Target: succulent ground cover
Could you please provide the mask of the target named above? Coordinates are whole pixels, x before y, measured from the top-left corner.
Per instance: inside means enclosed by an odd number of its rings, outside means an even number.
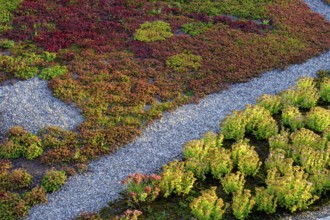
[[[120,201],[115,201],[105,208],[98,214],[83,214],[77,219],[189,219],[193,217],[204,220],[225,219],[275,219],[276,213],[286,211],[292,213],[305,210],[321,199],[324,203],[329,200],[330,178],[329,170],[330,164],[330,99],[330,72],[318,71],[320,78],[300,78],[295,87],[276,95],[264,95],[259,98],[255,106],[247,105],[246,109],[234,112],[226,117],[220,124],[221,129],[220,133],[207,132],[201,139],[189,141],[183,146],[183,153],[184,157],[182,161],[175,160],[164,166],[162,173],[146,175],[139,173],[128,176],[123,182],[127,187]],[[300,127],[292,126],[298,121],[302,123]]]
[[[52,176],[58,183],[44,184],[54,186],[47,191],[52,191],[64,182],[63,171],[68,175],[84,170],[88,161],[101,155],[108,154],[132,140],[152,121],[161,117],[162,112],[175,109],[179,105],[196,101],[208,94],[222,90],[232,83],[246,81],[270,68],[283,68],[289,64],[301,62],[330,48],[330,23],[325,21],[323,17],[312,12],[303,2],[296,0],[264,0],[246,1],[229,0],[217,2],[196,0],[192,1],[164,1],[130,0],[100,1],[72,0],[9,1],[0,0],[0,48],[0,83],[10,79],[23,80],[37,76],[48,81],[54,95],[66,102],[75,104],[82,109],[85,120],[75,131],[65,131],[54,127],[46,128],[36,135],[30,133],[19,127],[12,128],[1,142],[0,153],[1,163],[5,164],[5,179],[23,164],[33,164],[34,169],[27,170],[32,176],[28,184],[22,184],[20,189],[9,189],[4,185],[0,190],[5,196],[1,197],[1,204],[9,204],[3,209],[10,210],[8,216],[15,218],[26,214],[30,203],[21,199],[23,193],[42,183],[43,176],[54,166],[60,173]],[[21,207],[23,211],[15,211],[17,206]],[[261,132],[257,133],[261,137],[267,135]]]

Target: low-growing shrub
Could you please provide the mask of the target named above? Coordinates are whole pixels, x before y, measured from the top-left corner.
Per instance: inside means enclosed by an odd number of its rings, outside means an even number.
[[[307,179],[309,175],[305,173],[302,168],[298,166],[293,166],[295,167],[291,167],[291,172],[287,172],[283,175],[275,168],[268,170],[267,179],[266,178],[267,189],[275,194],[278,200],[279,205],[290,210],[292,212],[305,209],[316,200],[319,198],[317,196],[313,195],[314,187]]]
[[[223,188],[223,189],[226,193],[227,194],[233,193],[234,192],[243,190],[245,182],[245,174],[238,171],[235,175],[235,173],[231,173],[226,175],[222,178],[221,179],[221,184]]]
[[[326,139],[320,136],[312,131],[308,129],[303,128],[299,130],[295,132],[294,132],[290,135],[291,141],[292,139],[292,144],[294,147],[302,149],[302,148],[307,147],[311,147],[314,149],[324,150],[326,146]]]
[[[316,150],[310,147],[305,147],[304,149],[300,151],[300,158],[299,162],[301,166],[304,170],[310,174],[317,173],[317,172],[325,169],[330,159],[330,151],[322,150]]]
[[[297,107],[298,105],[298,96],[296,91],[291,88],[291,89],[286,90],[280,94],[281,98],[281,102],[282,106],[293,106]]]
[[[285,150],[277,148],[278,149],[271,150],[265,162],[265,166],[267,170],[272,170],[270,169],[276,168],[279,172],[283,174],[290,173],[292,170],[292,168],[294,161],[292,158],[288,157],[286,157],[287,153],[286,154]]]
[[[182,28],[183,32],[184,32],[192,36],[195,36],[205,32],[206,31],[213,25],[212,23],[196,22],[191,22],[193,23],[188,23],[183,25]]]
[[[163,21],[159,20],[156,21],[150,22],[148,22],[148,21],[140,25],[139,29],[137,29],[134,35],[134,40],[143,41],[141,42],[146,42],[163,41],[173,36],[173,33],[171,32],[171,28],[169,24]]]
[[[38,145],[33,143],[34,144],[32,144],[25,149],[24,155],[26,159],[31,160],[32,160],[42,155],[43,154],[43,150],[41,146]]]
[[[210,169],[211,173],[214,178],[221,179],[222,176],[227,174],[231,172],[234,166],[233,162],[231,158],[231,154],[230,150],[223,148],[213,148],[209,150],[209,155],[208,157]]]
[[[10,188],[13,190],[25,188],[29,187],[32,182],[32,177],[25,169],[19,168],[20,169],[16,169],[9,173],[8,178],[10,184]]]
[[[0,39],[0,48],[6,49],[10,49],[10,48],[14,47],[15,43],[13,40],[5,39]]]
[[[35,187],[30,191],[28,192],[23,195],[23,198],[27,205],[32,206],[43,203],[47,203],[48,202],[47,193],[46,195],[46,190],[42,187]]]
[[[63,171],[58,171],[53,169],[47,172],[46,173],[43,178],[41,184],[45,189],[48,192],[54,192],[60,189],[61,186],[64,185],[65,182],[67,178],[65,172]]]
[[[223,135],[217,135],[211,132],[206,132],[208,133],[204,134],[202,139],[198,140],[193,140],[186,143],[183,148],[183,152],[185,160],[185,166],[186,170],[191,170],[197,178],[204,179],[206,174],[210,172],[210,163],[212,163],[212,160],[210,160],[210,155],[211,157],[210,150],[215,151],[221,147],[223,139]]]
[[[57,65],[43,69],[39,75],[38,76],[40,79],[49,80],[59,76],[65,75],[67,72],[67,68],[64,66]]]
[[[53,62],[56,58],[57,57],[56,53],[52,53],[52,52],[45,51],[45,52],[41,54],[42,59],[46,61],[47,62]]]
[[[233,111],[231,115],[227,115],[226,118],[222,121],[220,125],[222,134],[223,134],[225,139],[233,139],[237,141],[244,138],[245,136],[246,128],[245,130],[246,124],[247,122],[244,114],[243,111]]]
[[[232,146],[232,157],[234,164],[238,166],[239,171],[245,174],[246,175],[252,175],[252,176],[256,175],[261,165],[261,160],[260,162],[259,157],[253,146],[250,146],[246,140],[244,141],[240,140]]]
[[[127,190],[130,200],[135,203],[146,202],[150,202],[156,199],[160,192],[159,184],[161,177],[157,175],[154,174],[150,175],[146,175],[139,173],[134,174],[130,175],[121,183],[127,185]]]
[[[311,183],[313,183],[314,188],[313,193],[320,196],[320,195],[324,194],[330,190],[330,183],[329,178],[330,174],[329,170],[325,169],[321,170],[319,170],[310,175],[308,179]]]
[[[260,106],[261,106],[268,110],[271,114],[271,115],[278,114],[282,107],[281,101],[281,97],[277,95],[271,95],[265,94],[258,98],[257,101],[257,105]]]
[[[305,77],[300,79],[297,81],[296,89],[297,87],[297,103],[299,107],[308,109],[313,107],[316,106],[319,96],[318,89],[317,89],[313,78],[309,77]]]
[[[142,212],[138,210],[126,210],[122,215],[114,217],[112,220],[138,220],[138,217],[143,214],[142,213]],[[89,218],[88,218],[89,220],[91,219]]]
[[[258,211],[262,211],[268,213],[266,214],[271,214],[276,212],[277,204],[277,199],[274,194],[270,192],[266,189],[263,187],[256,187],[255,189],[256,193],[255,200],[257,208]]]
[[[255,106],[247,105],[247,107],[244,113],[247,121],[246,125],[246,129],[247,133],[251,133],[258,139],[267,139],[272,136],[277,134],[278,132],[278,128],[277,123],[268,110],[263,107],[259,106]]]
[[[295,131],[298,129],[302,128],[304,125],[304,118],[297,107],[291,106],[286,106],[288,107],[284,107],[282,111],[282,123],[285,125],[289,126],[291,129],[291,130]]]
[[[322,80],[322,82],[320,84],[320,95],[321,99],[325,102],[330,102],[330,78],[326,77],[325,76]]]
[[[19,195],[20,194],[9,192],[4,192],[6,193],[1,193],[0,200],[0,219],[7,220],[15,220],[23,217],[27,215],[28,214],[28,210],[29,208],[25,202]]]
[[[16,144],[11,140],[8,141],[2,144],[2,146],[0,148],[0,158],[13,159],[15,159],[21,157],[23,154],[25,149],[23,148],[25,147]]]
[[[177,160],[173,161],[166,165],[163,166],[163,171],[161,174],[161,179],[159,187],[160,187],[161,191],[164,195],[164,197],[168,197],[170,194],[174,193],[178,195],[184,195],[188,194],[191,190],[196,180],[196,179],[191,171],[186,171],[184,165],[185,167],[185,163]]]
[[[289,132],[283,129],[282,129],[280,133],[280,134],[275,135],[271,137],[268,139],[269,147],[272,150],[274,150],[278,148],[281,149],[286,150],[284,151],[289,152],[289,136]]]
[[[330,126],[330,110],[325,109],[321,107],[313,107],[306,115],[306,124],[309,129],[319,132],[323,132],[324,130]]]
[[[224,201],[216,195],[216,187],[210,187],[212,188],[202,191],[200,196],[196,198],[191,202],[189,206],[190,206],[192,213],[196,218],[203,220],[213,220],[217,219],[218,220],[222,219],[222,217],[226,209],[226,207]]]
[[[201,66],[202,61],[202,57],[198,55],[195,55],[188,51],[185,51],[185,52],[171,56],[166,60],[166,65],[170,68],[178,72],[194,71],[199,69]]]
[[[250,190],[246,189],[242,189],[233,193],[233,201],[232,205],[233,215],[234,215],[236,219],[246,219],[251,212],[251,211],[255,204],[255,201],[251,194]]]

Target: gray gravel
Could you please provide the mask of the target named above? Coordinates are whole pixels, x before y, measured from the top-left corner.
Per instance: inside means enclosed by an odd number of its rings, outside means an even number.
[[[83,118],[80,114],[78,109],[68,105],[53,96],[51,91],[47,85],[47,81],[36,78],[24,81],[19,81],[13,84],[0,87],[0,123],[1,127],[0,132],[0,136],[4,135],[9,128],[16,125],[19,125],[32,132],[37,133],[39,129],[49,126],[59,126],[65,129],[73,129],[83,121]]]
[[[171,113],[165,113],[163,117],[144,130],[143,134],[132,143],[120,149],[114,154],[92,162],[89,166],[90,171],[82,175],[78,175],[70,178],[65,186],[59,191],[50,195],[48,205],[40,205],[31,209],[30,216],[26,219],[54,220],[58,219],[60,220],[73,218],[83,211],[97,211],[101,208],[107,205],[108,202],[119,197],[119,192],[124,189],[119,182],[129,174],[137,172],[149,173],[158,171],[162,165],[171,161],[176,158],[181,158],[182,149],[182,145],[186,142],[192,139],[200,138],[206,131],[211,130],[215,132],[219,132],[219,122],[228,114],[233,110],[243,109],[246,104],[251,104],[255,103],[255,99],[265,93],[274,94],[295,84],[296,80],[300,77],[305,76],[314,76],[318,69],[330,69],[330,51],[301,64],[297,65],[293,65],[284,70],[275,70],[264,73],[261,77],[254,79],[247,83],[233,85],[227,90],[217,94],[209,95],[198,104],[183,106]],[[330,21],[330,13],[329,8],[318,0],[304,0],[311,4],[318,12],[323,13]],[[330,214],[327,212],[316,217],[322,217]]]
[[[47,81],[36,78],[24,81],[19,81],[13,84],[0,87],[0,137],[4,135],[11,126],[19,125],[32,132],[37,133],[42,128],[49,126],[58,126],[63,128],[72,130],[85,119],[80,114],[80,110],[64,103],[60,100],[54,97],[47,85]]]

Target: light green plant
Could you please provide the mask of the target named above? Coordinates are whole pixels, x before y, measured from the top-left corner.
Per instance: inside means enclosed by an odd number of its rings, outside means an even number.
[[[316,150],[310,147],[305,147],[304,149],[300,151],[300,164],[304,170],[310,174],[316,173],[321,170],[324,170],[327,166],[328,162],[330,159],[330,151],[322,150]]]
[[[45,189],[48,192],[54,192],[60,189],[61,186],[64,185],[65,182],[67,178],[66,173],[63,171],[58,171],[53,169],[47,172],[46,173],[43,178],[41,184]]]
[[[251,212],[251,211],[255,204],[255,199],[252,197],[251,192],[250,190],[246,189],[242,190],[239,190],[233,193],[233,201],[232,205],[233,215],[234,215],[236,219],[246,219]]]
[[[164,195],[164,197],[167,197],[173,193],[177,194],[178,195],[184,195],[188,194],[191,190],[196,180],[196,179],[191,171],[186,171],[184,165],[186,164],[177,160],[173,161],[166,165],[163,166],[163,171],[161,174],[161,179],[159,187],[160,187],[161,191]]]
[[[268,110],[271,114],[271,115],[278,114],[282,107],[281,101],[281,97],[277,95],[272,95],[264,94],[259,98],[257,98],[257,105],[260,106],[261,106]]]
[[[241,140],[236,143],[232,145],[232,157],[234,164],[238,166],[239,171],[245,174],[246,175],[252,175],[252,176],[256,175],[261,165],[261,162],[257,153],[254,149],[254,147],[249,145],[247,140],[243,141],[244,140]]]
[[[233,193],[234,192],[243,190],[245,182],[245,174],[238,171],[235,175],[235,173],[231,173],[226,175],[222,178],[221,177],[221,182],[223,189],[226,193],[227,194]]]
[[[289,140],[289,132],[283,129],[282,129],[280,133],[280,134],[275,135],[271,137],[268,139],[269,147],[272,150],[274,150],[278,148],[281,149],[286,150],[284,151],[288,152],[290,151]]]
[[[244,138],[246,130],[245,128],[247,122],[244,114],[243,111],[233,111],[233,113],[231,115],[227,115],[225,119],[221,122],[220,126],[222,131],[221,131],[225,138],[226,139],[233,139],[237,141]]]
[[[291,168],[291,172],[287,172],[283,175],[275,168],[268,170],[266,181],[267,187],[269,191],[274,193],[278,200],[279,205],[290,210],[291,212],[295,212],[297,210],[303,210],[305,209],[316,200],[319,198],[315,195],[313,195],[314,187],[312,183],[307,180],[308,176],[303,170],[300,166],[295,166]]]
[[[256,105],[255,106],[247,105],[247,107],[245,111],[244,110],[244,114],[246,118],[246,130],[248,133],[252,133],[258,139],[267,139],[272,136],[277,134],[278,132],[278,128],[277,123],[268,110],[263,107]]]
[[[211,132],[206,132],[208,133],[204,134],[202,139],[198,140],[193,140],[188,142],[184,145],[183,150],[184,158],[186,159],[185,164],[186,169],[192,171],[197,178],[204,179],[206,174],[210,172],[210,166],[209,153],[210,149],[216,148],[220,148],[222,144],[223,139],[223,135],[219,134],[220,135],[217,135]]]
[[[310,108],[315,107],[319,98],[320,97],[313,78],[309,77],[306,77],[299,79],[297,82],[296,88],[298,101],[298,106],[302,108]]]
[[[322,132],[330,126],[330,110],[325,109],[321,107],[313,107],[306,115],[306,123],[307,127],[313,130],[318,132]]]
[[[52,53],[52,52],[45,51],[41,56],[43,60],[45,60],[47,62],[53,62],[56,58],[57,57],[56,53]]]
[[[330,190],[330,183],[329,179],[330,173],[328,169],[322,169],[324,170],[319,170],[315,172],[309,176],[308,181],[312,182],[314,187],[313,193],[317,195],[321,195],[324,194]]]
[[[266,170],[270,170],[274,168],[276,168],[280,173],[284,174],[289,173],[292,171],[292,167],[294,162],[293,159],[285,156],[286,154],[285,150],[277,148],[278,149],[270,150],[270,152],[267,159],[266,158],[265,164]]]
[[[13,40],[11,40],[4,38],[0,38],[0,48],[6,49],[10,49],[10,48],[14,47],[15,43]]]
[[[297,107],[293,106],[287,106],[283,108],[282,113],[282,123],[285,125],[289,126],[291,129],[291,130],[295,131],[298,129],[302,128],[304,125],[304,118]]]
[[[326,139],[320,136],[312,131],[308,129],[303,128],[293,133],[290,136],[292,143],[293,146],[299,148],[307,147],[311,147],[314,149],[324,150],[326,146]]]
[[[255,200],[258,212],[259,211],[263,211],[267,213],[267,214],[271,214],[276,212],[277,204],[277,199],[274,194],[273,194],[268,190],[263,187],[256,187],[255,189],[256,193]]]
[[[193,200],[190,204],[191,211],[194,216],[195,217],[201,220],[218,220],[222,219],[222,217],[227,207],[224,203],[223,200],[216,195],[216,187],[212,187],[209,189],[205,190],[201,192],[201,196],[198,197]]]
[[[209,28],[213,26],[213,24],[211,23],[197,22],[193,22],[191,23],[187,23],[182,26],[182,31],[192,36],[196,36],[203,33],[209,29]]]
[[[322,82],[320,84],[320,95],[321,99],[325,102],[330,102],[330,78],[326,77],[325,76],[322,80]]]
[[[281,102],[282,106],[298,106],[298,99],[297,92],[291,88],[287,90],[286,90],[280,94],[281,98]]]
[[[27,147],[24,152],[24,155],[26,159],[31,160],[32,160],[42,155],[43,154],[43,150],[41,146],[40,147],[37,143],[33,143]]]
[[[140,25],[139,29],[137,29],[134,35],[134,40],[143,41],[141,42],[146,42],[163,41],[173,36],[173,33],[171,32],[171,28],[169,24],[163,21],[159,20],[156,21],[150,22],[148,22],[148,21]]]
[[[194,71],[199,69],[201,66],[202,61],[202,57],[198,55],[195,55],[188,51],[184,51],[186,52],[181,53],[168,57],[168,59],[166,61],[166,65],[170,68],[178,72]]]
[[[210,167],[211,174],[212,174],[214,178],[221,179],[222,176],[227,174],[231,172],[233,168],[233,162],[231,158],[231,154],[230,150],[223,148],[213,148],[209,150],[209,156],[208,156]]]
[[[43,69],[39,75],[38,76],[40,79],[49,80],[59,76],[65,75],[67,72],[67,68],[64,66],[57,65]]]

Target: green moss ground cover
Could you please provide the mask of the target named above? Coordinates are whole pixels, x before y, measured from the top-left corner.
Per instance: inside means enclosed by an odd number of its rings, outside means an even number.
[[[318,75],[324,75],[318,78],[302,78],[298,80],[296,87],[276,95],[265,95],[259,98],[255,106],[247,105],[246,109],[234,112],[226,117],[220,124],[222,132],[218,133],[208,132],[200,139],[190,141],[184,145],[183,150],[184,159],[180,161],[175,160],[163,166],[163,171],[159,174],[144,175],[139,173],[128,176],[122,183],[127,185],[127,189],[123,192],[121,200],[110,203],[108,207],[101,210],[99,214],[84,214],[77,219],[189,219],[193,217],[204,220],[227,219],[277,219],[279,213],[288,212],[295,213],[313,207],[313,204],[329,204],[330,178],[329,170],[330,164],[330,103],[327,97],[330,93],[330,72],[320,71]],[[301,127],[292,126],[298,119],[302,123]],[[294,94],[288,98],[288,92]],[[292,115],[288,120],[287,115]]]
[[[19,164],[32,162],[42,175],[32,174],[32,182],[40,186],[42,177],[51,167],[66,171],[67,176],[84,170],[89,160],[113,152],[118,148],[131,141],[152,121],[161,117],[162,112],[172,110],[183,104],[194,102],[208,94],[222,90],[232,83],[246,81],[271,68],[283,68],[292,63],[299,63],[330,48],[330,24],[300,1],[296,0],[212,1],[178,1],[116,0],[112,1],[72,0],[55,1],[47,0],[25,0],[23,1],[1,1],[0,34],[0,83],[10,79],[24,80],[37,76],[48,81],[54,95],[68,103],[74,103],[81,109],[86,120],[73,132],[52,127],[43,130],[37,135],[33,135],[17,127],[13,128],[1,142],[0,149],[0,162],[4,164],[5,176],[20,168]],[[26,214],[28,209],[20,199],[25,191],[31,191],[33,184],[29,184],[21,189],[9,189],[4,186],[0,188],[0,192],[10,196],[1,197],[1,201],[11,201],[23,209],[10,214],[15,218]],[[260,137],[268,134],[256,131]]]

